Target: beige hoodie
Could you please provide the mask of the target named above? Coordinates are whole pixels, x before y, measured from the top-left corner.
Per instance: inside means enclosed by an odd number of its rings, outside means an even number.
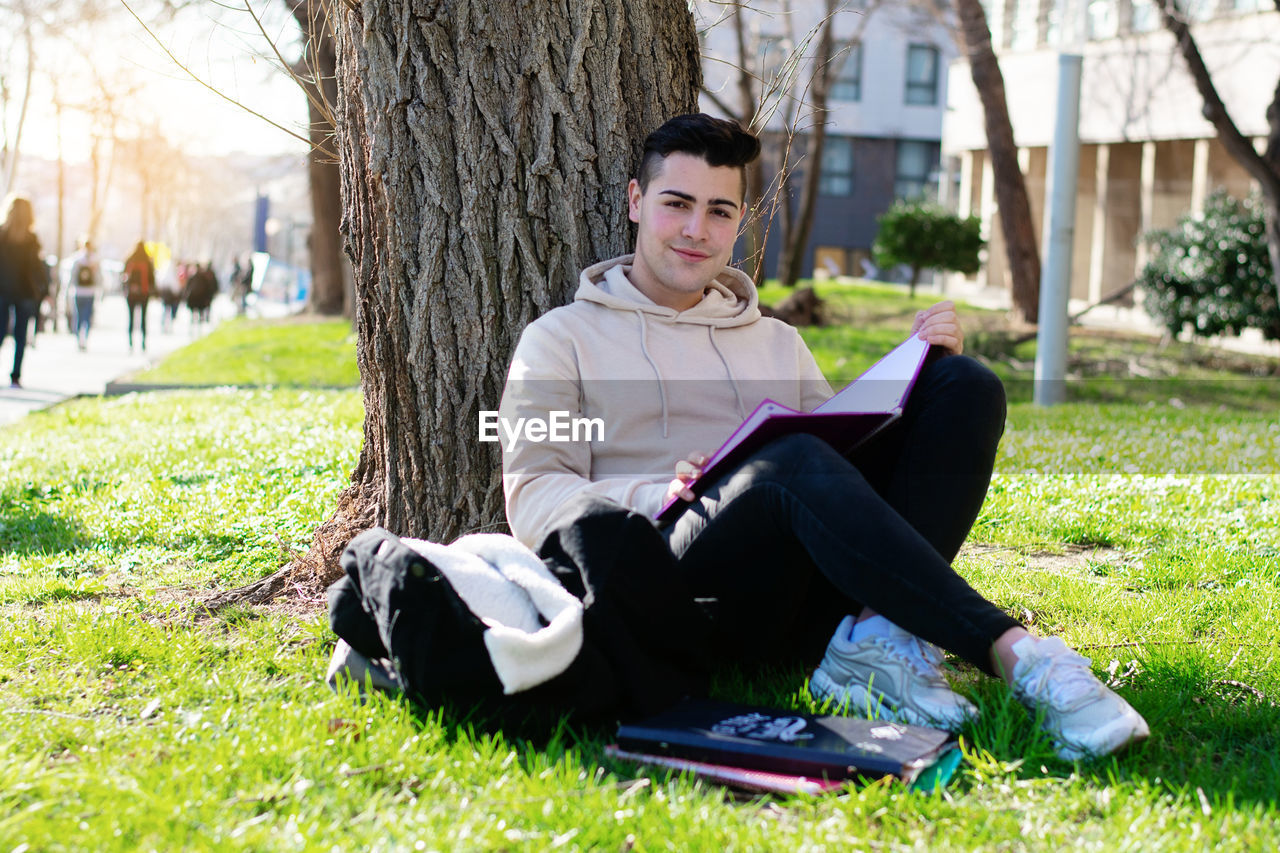
[[[660,508],[677,461],[695,452],[710,455],[765,397],[807,411],[830,396],[830,388],[795,328],[759,313],[756,289],[748,276],[729,266],[712,282],[697,305],[683,312],[654,303],[628,281],[633,256],[627,255],[584,269],[573,303],[549,312],[525,328],[513,356],[500,411],[507,518],[516,537],[533,548],[565,502],[584,491],[599,494],[652,517]],[[513,436],[520,418],[550,420],[559,412],[561,442]],[[575,419],[596,419],[596,426],[583,423],[576,436],[568,425]]]

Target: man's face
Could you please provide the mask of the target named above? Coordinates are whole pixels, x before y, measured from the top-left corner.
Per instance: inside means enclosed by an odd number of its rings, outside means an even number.
[[[699,302],[707,285],[719,274],[729,261],[743,212],[740,170],[734,167],[711,167],[703,158],[675,152],[663,159],[644,192],[634,178],[629,185],[630,218],[638,227],[631,282],[655,303],[684,311]]]

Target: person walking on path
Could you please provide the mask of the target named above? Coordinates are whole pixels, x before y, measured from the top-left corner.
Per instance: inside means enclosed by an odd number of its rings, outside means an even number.
[[[11,196],[6,205],[6,215],[0,230],[0,342],[9,333],[11,318],[15,349],[10,387],[21,388],[21,371],[31,319],[35,316],[39,300],[47,285],[48,271],[41,258],[39,241],[33,231],[34,215],[31,200],[20,196]]]
[[[186,303],[190,312],[192,334],[197,334],[199,330],[206,328],[210,319],[210,309],[219,287],[211,262],[196,266],[187,283],[186,294]]]
[[[134,322],[135,312],[139,317],[141,340],[141,350],[145,352],[147,332],[146,323],[147,307],[151,297],[156,290],[156,276],[154,264],[147,252],[144,241],[139,241],[133,252],[126,260],[123,272],[124,286],[129,315],[128,320],[128,344],[131,352],[134,344]]]
[[[963,333],[952,302],[943,302],[919,313],[910,331],[932,347],[900,420],[847,458],[813,435],[797,434],[774,440],[707,484],[700,496],[689,488],[707,461],[700,453],[734,430],[764,397],[807,411],[832,394],[812,355],[793,328],[761,314],[751,278],[728,264],[744,213],[745,166],[759,155],[760,142],[734,122],[693,114],[672,119],[647,138],[637,176],[627,187],[630,218],[637,226],[634,252],[584,269],[573,303],[546,313],[525,328],[512,358],[499,420],[590,416],[604,424],[601,440],[515,440],[503,446],[503,482],[511,531],[531,546],[587,498],[606,499],[650,518],[669,500],[685,507],[662,531],[690,590],[713,619],[718,647],[728,657],[757,661],[797,653],[815,658],[823,638],[831,639],[808,687],[816,699],[907,722],[958,729],[978,711],[944,680],[942,646],[1010,685],[1014,695],[1038,717],[1065,761],[1108,754],[1150,733],[1141,715],[1093,674],[1087,661],[1057,637],[1040,638],[977,592],[950,566],[985,498],[1005,417],[1005,395],[998,377],[962,353]]]
[[[91,240],[86,238],[83,242],[80,250],[74,257],[70,278],[73,289],[75,308],[75,334],[79,349],[85,352],[92,322],[95,304],[100,288],[101,273],[99,263]]]

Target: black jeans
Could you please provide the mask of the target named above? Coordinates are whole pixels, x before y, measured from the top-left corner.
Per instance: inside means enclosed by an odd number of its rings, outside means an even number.
[[[802,433],[775,440],[714,483],[664,531],[695,597],[703,599],[714,620],[722,649],[747,660],[818,654],[843,614],[870,607],[901,627],[964,658],[991,674],[990,647],[996,638],[1019,623],[973,590],[950,566],[976,518],[988,487],[1005,416],[1005,395],[1000,380],[980,363],[961,355],[931,359],[912,391],[902,418],[845,458],[820,439]]]
[[[15,298],[11,299],[0,296],[0,344],[10,332],[10,318],[12,314],[12,333],[15,345],[13,367],[10,378],[15,383],[20,381],[22,366],[31,319],[36,315],[38,303],[34,299]]]
[[[147,332],[146,323],[149,298],[135,299],[129,298],[127,302],[128,312],[128,343],[131,349],[133,344],[134,321],[135,313],[140,317],[141,347],[145,350]]]

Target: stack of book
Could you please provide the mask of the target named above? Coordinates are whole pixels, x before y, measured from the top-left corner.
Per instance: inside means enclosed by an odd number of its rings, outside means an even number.
[[[714,782],[753,791],[815,794],[841,789],[851,780],[896,777],[918,789],[929,790],[945,785],[962,757],[948,731],[851,717],[807,715],[779,709],[704,700],[688,700],[657,716],[618,727],[616,743],[605,748],[611,757],[693,773]]]

